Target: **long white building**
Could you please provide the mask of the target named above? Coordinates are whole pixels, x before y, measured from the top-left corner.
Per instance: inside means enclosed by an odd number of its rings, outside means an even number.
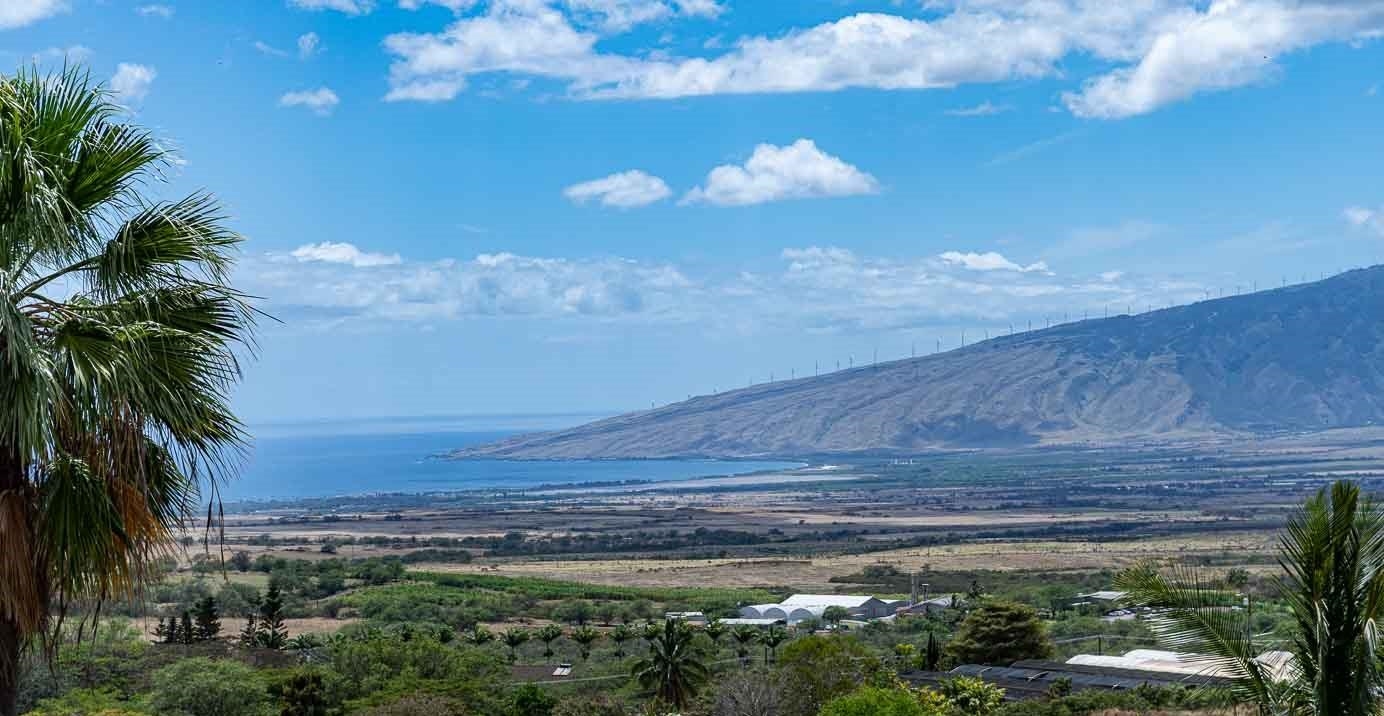
[[[741,619],[769,619],[782,620],[792,625],[810,619],[821,619],[829,607],[841,607],[847,610],[851,618],[868,620],[881,618],[893,615],[897,609],[908,605],[906,600],[882,600],[872,596],[858,595],[830,595],[796,594],[776,604],[765,604],[742,607],[740,611]]]

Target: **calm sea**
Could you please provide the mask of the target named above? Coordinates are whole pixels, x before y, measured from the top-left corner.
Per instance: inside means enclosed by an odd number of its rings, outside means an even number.
[[[381,492],[410,493],[504,487],[519,488],[550,484],[639,480],[662,481],[735,474],[792,467],[795,463],[698,460],[672,461],[558,461],[438,460],[435,456],[457,448],[484,443],[518,433],[578,424],[599,416],[508,416],[467,418],[392,419],[385,420],[252,426],[255,446],[240,476],[221,492],[225,501],[326,497]]]

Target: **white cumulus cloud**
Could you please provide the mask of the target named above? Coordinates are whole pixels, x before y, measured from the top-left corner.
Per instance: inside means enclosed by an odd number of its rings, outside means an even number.
[[[7,29],[23,27],[55,15],[68,9],[68,3],[63,0],[4,0],[0,5],[0,29]]]
[[[1278,65],[1278,56],[1328,42],[1368,38],[1384,31],[1384,3],[1372,0],[1214,0],[1204,9],[1186,8],[1163,18],[1147,41],[1147,49],[1134,65],[1121,67],[1087,81],[1080,91],[1064,94],[1064,103],[1077,116],[1108,119],[1143,114],[1199,93],[1243,86],[1262,80]]]
[[[645,206],[669,197],[672,192],[663,179],[638,170],[631,170],[610,175],[602,178],[575,184],[564,189],[563,194],[570,200],[580,205],[594,200],[604,206],[620,208],[629,208]]]
[[[1361,42],[1384,35],[1384,1],[1364,0],[928,0],[924,17],[867,12],[777,34],[748,36],[710,47],[704,57],[615,51],[600,42],[637,24],[696,15],[713,17],[723,9],[718,3],[665,0],[494,0],[474,14],[461,15],[439,32],[394,34],[384,44],[393,57],[388,99],[438,101],[455,97],[475,74],[500,73],[549,78],[565,84],[574,98],[668,98],[745,93],[821,92],[853,88],[920,90],[1038,78],[1056,78],[1078,84],[1062,98],[1065,106],[1078,116],[1111,119],[1145,113],[1204,92],[1223,90],[1266,80],[1279,65],[1278,56],[1332,42]],[[957,113],[986,114],[1001,108],[983,104]],[[1086,78],[1067,76],[1074,66],[1094,68]]]
[[[339,98],[334,91],[326,87],[322,87],[315,89],[289,92],[281,96],[279,104],[284,107],[304,107],[309,109],[315,114],[322,116],[330,115],[340,102]]]
[[[947,251],[939,255],[940,259],[947,264],[959,266],[972,271],[1008,271],[1026,273],[1032,272],[1049,273],[1049,268],[1045,262],[1040,261],[1027,265],[1022,265],[1010,260],[998,252],[986,252],[982,253],[970,252]]]
[[[879,187],[876,178],[852,165],[819,149],[811,139],[800,139],[790,145],[759,144],[744,165],[722,165],[711,170],[703,185],[692,189],[682,199],[683,203],[704,203],[719,206],[743,206],[790,199],[849,196],[876,193]]]
[[[352,244],[343,242],[323,242],[316,244],[310,244],[299,247],[288,255],[301,262],[319,262],[337,264],[345,264],[359,268],[394,265],[401,264],[402,258],[397,254],[385,254],[365,252]]]
[[[150,88],[157,76],[157,71],[152,67],[144,65],[131,63],[119,63],[116,72],[110,80],[110,87],[120,100],[127,103],[136,104],[144,100],[147,96]]]

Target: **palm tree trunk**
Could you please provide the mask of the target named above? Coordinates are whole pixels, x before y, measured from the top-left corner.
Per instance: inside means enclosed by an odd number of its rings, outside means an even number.
[[[19,667],[22,642],[17,624],[11,619],[0,619],[0,716],[17,716],[17,706]]]
[[[0,614],[0,716],[15,716],[17,712],[17,702],[20,661],[24,641],[18,614]],[[6,445],[0,445],[0,500],[17,499],[25,487],[25,475],[16,450]],[[28,541],[13,535],[7,537],[5,530],[27,529],[27,525],[16,525],[0,519],[0,549],[14,549],[16,544],[24,544]],[[0,589],[5,589],[7,585],[0,584]]]

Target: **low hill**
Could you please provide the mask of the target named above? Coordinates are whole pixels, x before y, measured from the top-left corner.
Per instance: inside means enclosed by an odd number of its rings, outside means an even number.
[[[993,339],[938,355],[895,361],[816,377],[758,385],[553,432],[522,436],[456,452],[453,456],[532,459],[804,456],[838,453],[906,453],[938,448],[1019,446],[1058,443],[1114,443],[1129,440],[1188,440],[1209,435],[1326,429],[1384,423],[1384,266],[1347,272],[1322,281],[1129,316],[1084,321]]]

